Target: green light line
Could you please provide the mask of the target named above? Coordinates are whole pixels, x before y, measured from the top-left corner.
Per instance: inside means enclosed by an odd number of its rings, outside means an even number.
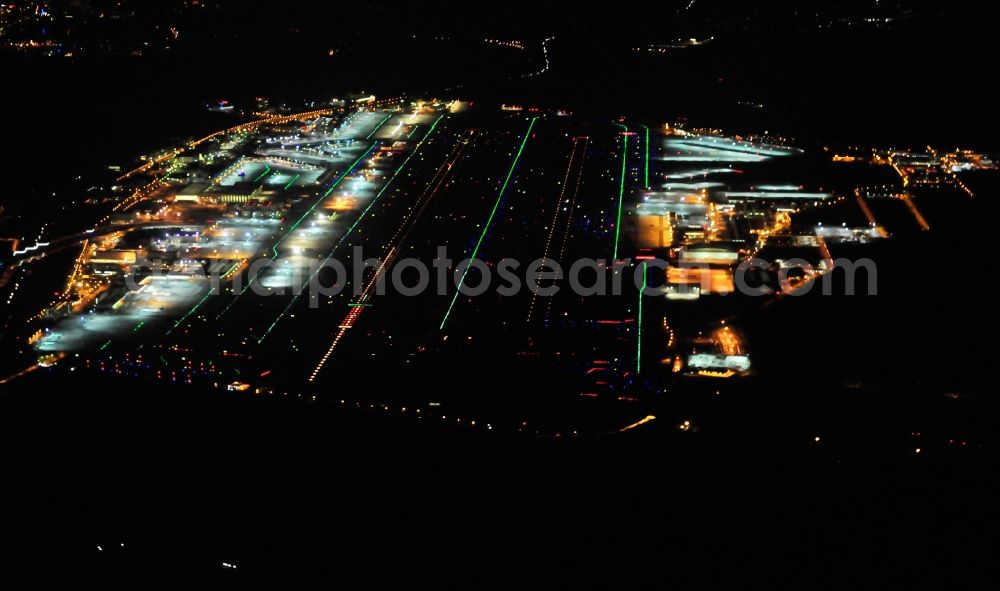
[[[276,249],[303,221],[307,217],[314,211],[319,204],[335,190],[344,179],[355,170],[362,160],[369,156],[370,154],[379,144],[376,142],[363,154],[359,158],[353,162],[351,166],[342,173],[331,186],[329,190],[320,198],[316,200],[310,208],[295,222],[292,225],[282,238],[272,246],[272,251],[276,259],[279,255]]]
[[[355,221],[348,228],[344,235],[339,239],[321,265],[308,279],[307,283],[311,283],[334,254],[339,247],[351,234],[357,225],[363,220],[400,173],[417,153],[422,145],[434,131],[444,116],[442,115],[434,122],[423,137],[416,145],[413,151],[394,172],[383,187],[376,195]],[[298,300],[306,290],[302,290],[294,296],[286,307],[258,340],[258,344],[262,343]]]
[[[643,283],[639,292],[638,315],[637,328],[638,332],[637,345],[637,356],[636,358],[637,366],[636,370],[637,374],[641,373],[642,365],[641,361],[642,355],[642,326],[643,304],[643,298],[647,283],[647,263],[643,261]]]
[[[440,325],[439,330],[444,330],[445,325],[460,294],[472,262],[476,260],[478,252],[487,234],[518,163],[524,151],[525,147],[538,118],[536,117],[531,119],[530,123],[522,141],[519,149],[511,165],[505,180],[501,188],[489,217],[473,251],[470,259],[470,263],[465,269],[459,283],[455,294]]]
[[[238,266],[243,263],[242,262],[238,260],[232,264],[232,265],[220,276],[224,278],[226,277]]]
[[[615,236],[614,249],[612,261],[618,261],[618,256],[622,211],[625,186],[625,181],[627,164],[628,132],[628,127],[621,124],[617,124],[626,131],[622,134],[623,139],[622,164],[617,214],[617,218],[615,228]]]
[[[284,190],[287,190],[292,187],[297,180],[301,177],[301,174],[299,174],[294,177],[290,182],[285,185]]]
[[[272,169],[269,165],[265,165],[265,171],[253,181],[256,182],[260,180],[266,176],[270,173]]]
[[[141,321],[140,323],[133,328],[132,333],[134,333],[141,329],[144,326],[145,322],[146,321]]]
[[[390,119],[392,115],[390,114],[385,117],[375,128],[367,137],[366,139],[371,140],[372,138],[385,123]]]
[[[106,341],[100,348],[101,351],[105,350],[113,342],[110,339]]]
[[[644,186],[648,191],[650,189],[649,174],[649,153],[650,131],[647,125],[641,125],[645,130],[645,182]]]
[[[369,149],[369,150],[356,160],[347,171],[338,178],[322,196],[324,198],[328,197],[339,185],[342,180],[355,169],[360,162],[365,158],[380,144],[376,140]],[[312,211],[320,201],[319,199],[309,211],[306,215]],[[305,216],[301,217],[296,224],[300,223]]]
[[[173,331],[184,323],[194,312],[200,308],[203,303],[213,294],[213,290],[210,288],[204,297],[196,304],[180,319],[175,322],[174,326],[167,331],[166,336],[169,336]]]
[[[323,199],[339,185],[343,180],[347,176],[352,173],[359,163],[379,145],[376,141],[372,146],[347,169],[338,178],[327,193],[315,201],[313,205],[293,224],[280,240],[277,241],[272,247],[275,260],[279,256],[277,248],[301,223],[307,216],[311,214]],[[259,272],[254,278],[250,280],[237,296],[230,302],[216,318],[217,320],[224,316],[240,297],[246,293],[259,276]]]
[[[334,249],[347,237],[362,220],[389,187],[398,174],[403,170],[408,163],[416,154],[419,148],[435,129],[443,116],[440,116],[432,125],[422,139],[418,142],[413,151],[401,165],[395,171],[380,191],[376,195],[362,213],[349,228],[347,232],[338,242]]]

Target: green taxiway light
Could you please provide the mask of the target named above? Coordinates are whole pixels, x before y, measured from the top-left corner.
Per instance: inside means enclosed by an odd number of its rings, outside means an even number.
[[[647,263],[643,261],[643,282],[639,292],[639,294],[637,328],[638,333],[636,362],[637,366],[636,370],[637,374],[641,373],[642,365],[641,361],[642,339],[642,325],[643,303],[644,292],[647,284]]]
[[[224,278],[231,274],[233,270],[235,270],[237,266],[238,266],[242,263],[239,261],[235,261],[222,275],[223,279]]]
[[[621,221],[624,194],[627,163],[628,135],[629,130],[627,126],[620,124],[616,124],[624,129],[623,142],[621,174],[616,222],[615,227],[615,236],[614,249],[612,261],[618,261],[618,256]]]
[[[648,190],[650,189],[649,174],[649,153],[650,131],[647,125],[642,126],[645,130],[645,180],[644,187]]]
[[[325,266],[326,262],[333,256],[337,249],[351,234],[357,225],[363,220],[400,173],[407,165],[410,160],[415,156],[421,146],[434,131],[444,116],[442,115],[434,122],[423,137],[417,144],[413,151],[395,171],[385,184],[359,216],[347,229],[345,233],[336,243],[317,271],[310,276],[309,281],[310,283]],[[258,340],[258,344],[262,343],[285,315],[300,298],[304,290],[297,293],[265,332]]]
[[[209,297],[213,294],[213,290],[209,289],[208,293],[184,315],[181,319],[177,320],[173,326],[167,331],[166,336],[169,336],[173,331],[184,323],[194,312],[200,308]]]
[[[515,157],[511,164],[510,168],[492,210],[470,258],[470,263],[466,268],[457,287],[456,292],[440,325],[439,330],[443,330],[445,325],[460,294],[472,262],[476,260],[478,252],[486,236],[519,161],[523,153],[528,140],[538,119],[537,117],[531,119],[530,123]]]
[[[391,118],[391,114],[385,117],[375,128],[367,137],[366,139],[370,140],[387,121]]]
[[[346,170],[341,174],[327,192],[313,203],[311,207],[304,213],[272,247],[275,259],[279,256],[277,248],[301,223],[306,217],[312,213],[315,209],[347,176],[353,172],[363,159],[367,157],[380,143],[376,142]],[[226,314],[236,301],[248,291],[259,275],[259,273],[246,283],[242,290],[223,310],[216,318],[216,321]],[[204,301],[203,299],[192,311],[201,305]]]
[[[265,171],[254,180],[254,182],[256,182],[260,180],[266,176],[270,173],[272,169],[269,165],[265,165]]]

